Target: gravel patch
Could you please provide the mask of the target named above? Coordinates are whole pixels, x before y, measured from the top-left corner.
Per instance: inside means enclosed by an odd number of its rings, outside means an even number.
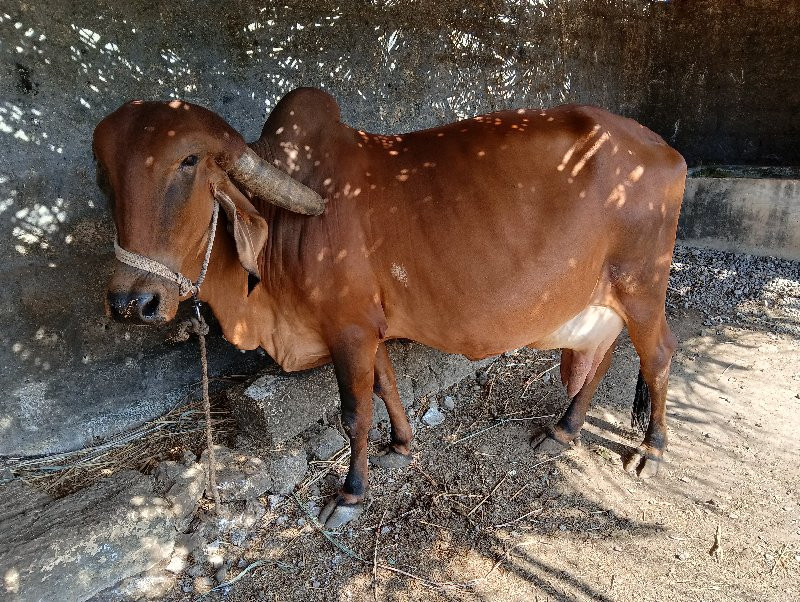
[[[671,308],[695,309],[701,312],[706,326],[729,323],[766,327],[776,332],[800,336],[800,262],[775,258],[732,253],[677,245],[674,253],[667,300],[667,305]]]

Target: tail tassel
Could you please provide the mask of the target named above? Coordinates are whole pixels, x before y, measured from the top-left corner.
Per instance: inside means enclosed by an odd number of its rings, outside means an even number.
[[[651,400],[648,385],[644,380],[641,371],[639,371],[636,388],[635,397],[631,413],[631,426],[645,432],[649,424],[651,409]]]

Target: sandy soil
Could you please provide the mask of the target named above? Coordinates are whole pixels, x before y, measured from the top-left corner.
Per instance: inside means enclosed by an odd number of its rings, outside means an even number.
[[[619,346],[611,369],[596,396],[579,446],[546,463],[532,453],[528,441],[533,430],[564,410],[567,401],[554,369],[558,355],[524,350],[502,357],[479,382],[471,379],[437,397],[452,396],[456,406],[442,426],[418,428],[413,465],[401,471],[371,471],[369,509],[354,526],[326,536],[310,521],[307,506],[313,511],[333,492],[345,471],[345,461],[312,464],[317,482],[301,489],[296,497],[279,502],[263,517],[238,566],[264,561],[232,586],[208,595],[207,600],[480,600],[493,601],[576,600],[626,601],[667,600],[800,600],[800,443],[800,344],[789,335],[729,326],[703,326],[703,316],[675,309],[670,322],[682,342],[673,364],[668,410],[671,439],[666,464],[657,478],[644,482],[623,472],[620,460],[642,437],[628,426],[639,360],[627,340]],[[180,593],[192,579],[186,576],[173,591],[170,600],[193,600],[197,594]],[[418,417],[425,411],[425,400],[413,409]],[[242,572],[235,564],[229,576]]]

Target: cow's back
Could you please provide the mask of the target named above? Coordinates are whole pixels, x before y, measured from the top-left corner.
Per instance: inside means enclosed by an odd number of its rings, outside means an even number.
[[[631,228],[646,238],[667,230],[678,209],[663,193],[670,181],[681,178],[674,154],[656,135],[631,121],[591,107],[562,107],[544,111],[510,111],[484,116],[432,130],[391,137],[362,137],[372,181],[367,188],[369,211],[365,231],[380,233],[369,241],[375,252],[369,257],[381,286],[391,335],[412,338],[452,352],[472,347],[474,356],[485,355],[530,342],[556,328],[564,315],[577,314],[590,302],[597,283],[612,258],[629,253]],[[651,201],[660,207],[669,202],[669,216],[645,209]],[[558,312],[552,309],[553,291],[560,291]],[[641,240],[642,254],[647,254],[648,240]],[[672,242],[664,241],[664,250],[671,250]]]
[[[329,200],[325,216],[311,221],[282,213],[272,218],[267,266],[281,265],[282,282],[273,283],[292,311],[307,296],[324,314],[346,316],[377,303],[386,316],[385,336],[414,339],[446,351],[482,356],[530,343],[546,335],[593,302],[598,283],[626,259],[651,262],[653,244],[671,254],[680,196],[672,190],[681,187],[686,168],[681,158],[656,135],[635,122],[593,107],[567,106],[544,110],[504,111],[424,131],[394,135],[372,135],[340,124],[336,105],[323,91],[301,90],[286,97],[269,118],[262,136],[281,166]]]

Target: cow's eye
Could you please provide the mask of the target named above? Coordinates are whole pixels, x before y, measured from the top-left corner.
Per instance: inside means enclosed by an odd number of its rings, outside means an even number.
[[[196,165],[198,161],[198,156],[196,155],[190,155],[183,159],[181,163],[181,167],[191,167]]]

